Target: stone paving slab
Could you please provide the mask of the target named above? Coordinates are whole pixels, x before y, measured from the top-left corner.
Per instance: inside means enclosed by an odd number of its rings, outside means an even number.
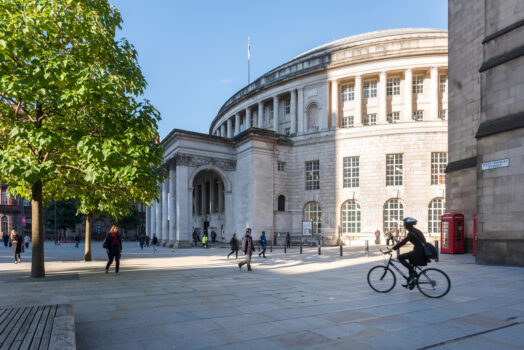
[[[343,258],[339,256],[337,248],[323,248],[323,255],[318,257],[316,248],[307,248],[301,256],[296,248],[288,251],[275,250],[265,259],[253,258],[254,272],[238,271],[237,259],[226,259],[227,249],[176,249],[160,248],[158,254],[153,254],[152,249],[142,251],[133,243],[125,242],[120,276],[104,273],[105,255],[101,245],[93,244],[93,263],[82,262],[83,249],[68,245],[46,244],[46,280],[29,279],[30,254],[26,251],[22,264],[12,264],[9,249],[0,247],[0,294],[15,296],[21,293],[62,294],[74,302],[77,349],[334,349],[416,349],[434,345],[438,349],[522,349],[524,342],[524,268],[475,265],[470,255],[441,255],[441,262],[432,264],[448,273],[452,282],[451,292],[442,299],[428,299],[416,290],[409,291],[397,285],[390,293],[380,294],[370,290],[365,276],[371,266],[382,263],[382,257],[374,246],[368,258],[361,247],[346,248]]]

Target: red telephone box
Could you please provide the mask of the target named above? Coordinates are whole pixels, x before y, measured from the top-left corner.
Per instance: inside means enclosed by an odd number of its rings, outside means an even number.
[[[464,234],[464,215],[459,213],[447,213],[441,216],[441,252],[454,254],[459,253],[465,253]]]

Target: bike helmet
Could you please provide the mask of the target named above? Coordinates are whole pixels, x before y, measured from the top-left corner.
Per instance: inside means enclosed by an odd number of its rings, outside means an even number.
[[[403,219],[404,226],[405,225],[407,227],[413,226],[417,224],[417,220],[413,218],[409,217],[407,217]]]

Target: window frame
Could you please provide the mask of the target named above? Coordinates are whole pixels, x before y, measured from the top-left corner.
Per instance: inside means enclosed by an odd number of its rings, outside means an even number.
[[[448,78],[446,74],[440,74],[439,77],[439,93],[441,93],[443,94],[447,92],[448,88]]]
[[[354,101],[355,93],[355,84],[353,83],[349,83],[341,86],[341,102],[350,101]]]
[[[398,111],[393,112],[387,113],[387,118],[388,122],[393,124],[394,123],[399,123],[400,121],[400,112]]]
[[[431,157],[430,161],[431,167],[431,178],[430,185],[445,185],[445,170],[448,163],[448,152],[431,152]]]
[[[387,79],[387,89],[386,87],[387,92],[387,96],[395,96],[400,95],[400,77],[392,77]]]
[[[404,186],[403,175],[403,153],[393,153],[391,154],[386,154],[386,186]],[[400,173],[397,171],[400,167]]]
[[[389,198],[385,203],[383,209],[383,233],[396,227],[399,231],[402,227],[402,220],[404,216],[405,207],[403,203],[400,199],[396,198]],[[394,206],[390,205],[395,202]],[[394,212],[396,216],[392,215]]]
[[[290,98],[286,98],[284,101],[284,113],[285,115],[289,115],[290,113]]]
[[[342,234],[350,234],[361,233],[362,217],[362,213],[360,204],[354,200],[347,200],[342,204],[341,209]],[[354,207],[349,208],[350,203]]]
[[[362,99],[376,98],[377,96],[377,80],[367,80],[369,81],[364,81],[363,84]]]
[[[341,128],[350,128],[354,127],[354,116],[348,116],[346,117],[342,117],[341,124]]]
[[[277,161],[277,167],[278,171],[283,172],[285,172],[285,168],[286,162],[281,161]]]
[[[412,112],[412,118],[413,120],[418,122],[419,121],[423,121],[424,119],[424,110],[417,110]]]
[[[423,94],[424,92],[424,75],[420,74],[418,75],[414,75],[412,81],[412,93],[415,94]]]
[[[313,160],[311,161],[305,161],[305,190],[320,190],[320,169],[319,160]]]
[[[321,233],[322,223],[322,213],[321,208],[319,203],[315,201],[311,201],[306,203],[304,207],[303,212],[304,221],[312,222],[312,234],[317,234],[317,235]],[[317,220],[311,220],[315,218]]]
[[[377,119],[377,115],[376,113],[374,114],[368,114],[363,116],[363,125],[365,126],[376,125]]]
[[[359,156],[350,156],[348,157],[343,157],[343,188],[358,188],[360,184],[359,178],[360,176],[360,163]]]

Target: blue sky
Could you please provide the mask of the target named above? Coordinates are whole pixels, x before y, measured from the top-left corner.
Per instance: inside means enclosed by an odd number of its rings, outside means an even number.
[[[396,28],[421,27],[447,29],[447,0],[377,0],[373,1],[337,0],[266,0],[262,1],[218,0],[108,0],[120,10],[124,21],[121,32],[117,36],[126,38],[138,49],[140,65],[149,85],[145,95],[161,112],[162,119],[159,124],[160,136],[165,136],[174,128],[207,133],[210,123],[224,102],[236,92],[247,84],[247,37],[251,37],[251,81],[270,70],[303,52],[325,43],[351,35],[377,30]]]

